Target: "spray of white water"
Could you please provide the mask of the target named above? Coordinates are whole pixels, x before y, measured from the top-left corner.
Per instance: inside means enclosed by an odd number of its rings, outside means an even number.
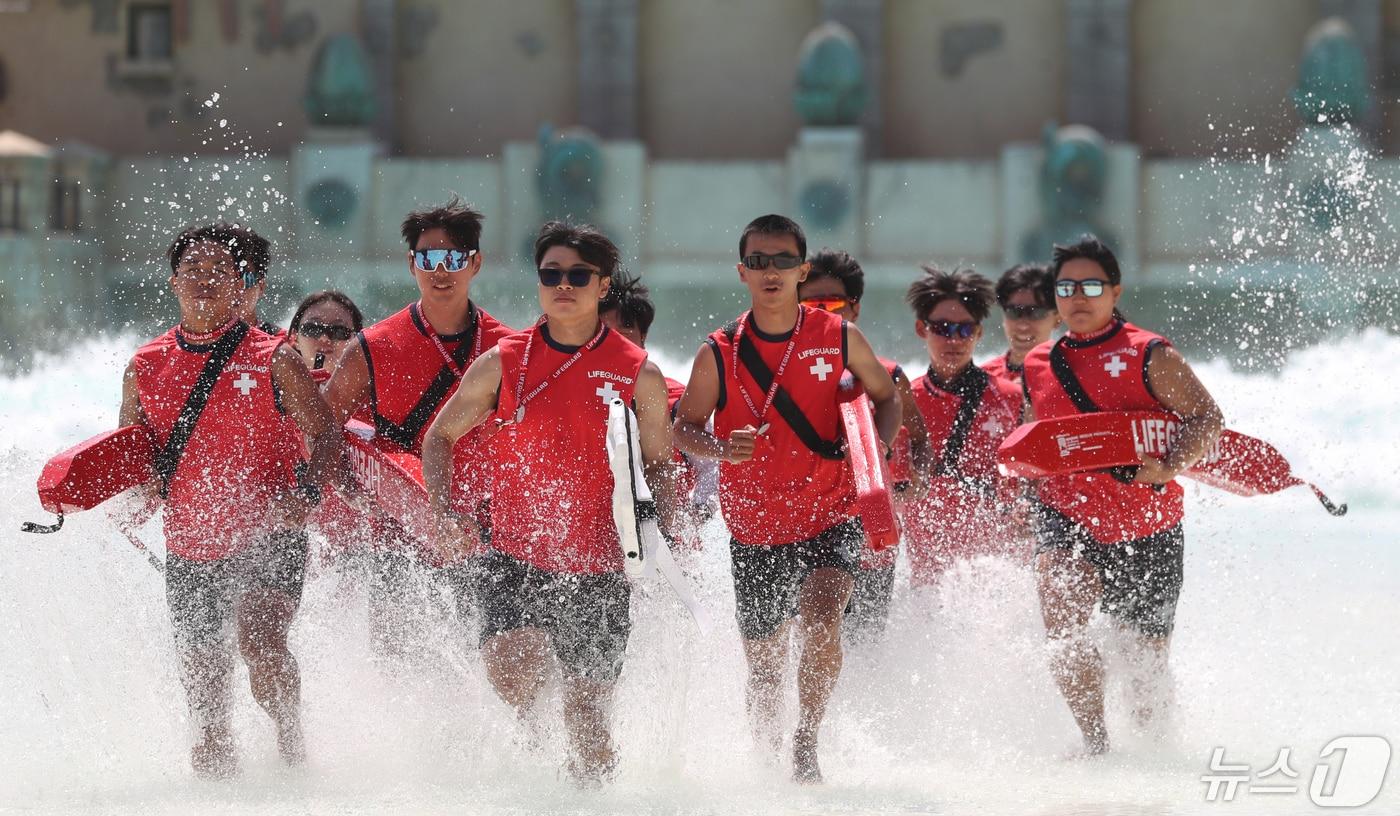
[[[743,669],[722,527],[715,521],[692,565],[721,626],[703,638],[664,590],[647,587],[635,594],[634,627],[613,716],[622,764],[617,782],[598,792],[580,792],[558,773],[563,743],[556,732],[542,751],[524,750],[511,717],[487,685],[475,645],[431,586],[416,591],[409,607],[418,636],[399,657],[377,657],[368,629],[365,585],[354,572],[315,564],[291,641],[303,671],[310,766],[293,772],[279,766],[270,725],[239,680],[235,721],[245,773],[234,783],[198,783],[187,768],[189,734],[160,579],[97,511],[74,515],[60,534],[42,537],[18,533],[19,520],[41,517],[32,482],[48,455],[114,424],[122,366],[138,342],[130,336],[86,342],[0,383],[0,417],[8,437],[0,453],[0,483],[7,498],[0,543],[0,807],[42,812],[187,812],[854,813],[888,812],[1193,813],[1212,806],[1235,812],[1312,811],[1306,787],[1322,746],[1335,736],[1372,733],[1400,740],[1399,559],[1393,545],[1400,527],[1400,441],[1391,394],[1344,361],[1383,360],[1400,353],[1400,340],[1372,331],[1294,353],[1276,376],[1242,375],[1219,363],[1197,365],[1235,428],[1273,440],[1304,473],[1352,507],[1345,519],[1329,518],[1303,488],[1252,500],[1189,487],[1186,578],[1171,666],[1177,706],[1166,735],[1133,735],[1121,693],[1112,696],[1110,718],[1117,750],[1101,762],[1067,763],[1058,759],[1077,744],[1073,723],[1049,678],[1032,579],[1023,566],[991,560],[966,564],[924,596],[899,589],[885,641],[850,651],[823,734],[824,787],[796,787],[753,750],[743,709]],[[1202,777],[1215,746],[1257,773],[1290,747],[1297,795],[1239,794],[1231,805],[1207,805]],[[1388,784],[1370,808],[1383,813],[1400,805],[1400,786]],[[161,537],[155,525],[142,532],[157,551]]]

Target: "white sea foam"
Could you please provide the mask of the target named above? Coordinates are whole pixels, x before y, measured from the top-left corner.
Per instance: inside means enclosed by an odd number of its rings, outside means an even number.
[[[6,503],[0,549],[0,808],[40,812],[403,813],[863,813],[882,812],[1195,813],[1214,806],[1233,813],[1311,811],[1306,786],[1323,744],[1342,734],[1378,734],[1400,744],[1400,554],[1400,426],[1383,361],[1400,354],[1400,339],[1371,331],[1295,353],[1275,376],[1241,375],[1222,363],[1198,362],[1197,369],[1237,429],[1270,439],[1351,513],[1331,519],[1303,488],[1251,500],[1188,487],[1187,566],[1172,663],[1178,706],[1169,735],[1157,742],[1131,735],[1120,694],[1113,693],[1110,715],[1118,750],[1100,762],[1067,765],[1056,758],[1077,744],[1073,724],[1047,673],[1032,578],[1019,566],[991,561],[966,564],[924,597],[899,589],[886,641],[851,651],[822,737],[826,786],[800,789],[765,767],[752,750],[742,703],[743,676],[722,527],[713,523],[696,567],[721,628],[701,638],[664,591],[638,592],[626,669],[617,691],[618,781],[600,792],[581,793],[557,775],[557,733],[542,756],[516,748],[515,725],[486,683],[475,647],[430,588],[417,594],[415,619],[422,636],[403,658],[376,658],[367,632],[365,588],[356,576],[316,566],[291,641],[302,666],[310,767],[295,774],[278,767],[270,727],[239,678],[235,719],[246,773],[227,785],[195,782],[187,767],[188,734],[160,579],[97,512],[74,515],[57,536],[22,535],[18,521],[42,516],[32,486],[44,458],[115,423],[122,366],[138,341],[124,336],[86,342],[0,383],[0,417],[6,430],[0,472]],[[1217,745],[1258,773],[1289,746],[1300,789],[1294,796],[1239,793],[1231,805],[1208,805],[1202,776]],[[1391,781],[1370,811],[1400,807],[1400,784]],[[660,351],[663,368],[684,375],[685,352]],[[159,551],[159,531],[152,526],[143,532]]]

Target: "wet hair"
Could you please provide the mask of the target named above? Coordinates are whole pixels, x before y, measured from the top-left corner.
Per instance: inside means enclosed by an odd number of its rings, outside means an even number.
[[[1054,278],[1048,265],[1039,263],[1027,263],[1014,266],[1004,272],[996,284],[995,291],[997,303],[1003,307],[1007,305],[1011,296],[1019,291],[1025,290],[1031,292],[1038,305],[1053,309],[1055,305],[1054,286]]]
[[[585,262],[598,267],[602,276],[610,277],[617,272],[620,259],[620,250],[601,230],[591,225],[576,225],[563,221],[554,220],[542,225],[534,246],[535,264],[539,266],[548,250],[556,246],[565,246],[574,249]]]
[[[179,233],[167,250],[166,254],[173,272],[177,271],[183,256],[195,244],[207,242],[223,245],[228,249],[236,266],[245,279],[245,284],[250,286],[264,279],[271,262],[271,250],[269,241],[250,229],[240,225],[220,221],[209,224],[189,226]],[[251,284],[249,278],[251,272]]]
[[[1097,263],[1104,271],[1111,286],[1121,284],[1121,270],[1116,257],[1109,247],[1092,234],[1084,234],[1077,242],[1067,245],[1053,245],[1052,260],[1053,281],[1058,279],[1058,275],[1065,264],[1075,259],[1086,259]],[[1112,314],[1116,320],[1124,320],[1128,319],[1119,308],[1115,307]]]
[[[484,217],[481,212],[455,195],[447,203],[434,208],[410,212],[403,221],[401,232],[410,250],[416,249],[418,240],[424,232],[434,228],[442,228],[457,246],[466,250],[478,250]]]
[[[1118,286],[1121,282],[1121,270],[1116,257],[1106,244],[1093,235],[1085,234],[1077,242],[1067,245],[1053,245],[1052,258],[1053,280],[1058,278],[1059,273],[1065,264],[1073,260],[1086,259],[1097,263],[1104,271],[1110,284]]]
[[[291,320],[289,328],[289,333],[296,333],[300,327],[305,313],[312,307],[325,302],[332,302],[346,309],[351,316],[353,330],[359,332],[363,327],[363,317],[361,311],[349,296],[337,290],[323,290],[311,294],[305,297],[298,306]]]
[[[606,296],[600,300],[599,309],[600,313],[616,311],[623,326],[627,328],[635,327],[645,339],[655,318],[655,307],[649,296],[649,289],[635,276],[624,270],[618,270],[611,280]]]
[[[864,275],[860,264],[847,252],[824,247],[809,259],[810,271],[806,280],[811,281],[826,278],[834,278],[842,283],[848,299],[854,302],[859,302],[864,292]]]
[[[805,259],[807,247],[805,234],[800,226],[793,220],[784,216],[776,214],[768,214],[757,218],[750,222],[743,230],[739,244],[739,254],[741,259],[746,253],[746,246],[748,238],[752,235],[757,234],[774,236],[789,235],[793,237],[797,245],[798,255]]]
[[[938,304],[946,300],[956,300],[964,305],[975,322],[980,323],[989,315],[994,298],[993,284],[987,278],[970,269],[959,269],[949,272],[928,264],[922,266],[924,274],[909,287],[905,299],[914,311],[916,318],[924,320]]]

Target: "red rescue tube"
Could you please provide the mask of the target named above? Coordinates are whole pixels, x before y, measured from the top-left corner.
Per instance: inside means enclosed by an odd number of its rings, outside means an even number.
[[[154,479],[153,464],[156,449],[151,434],[145,426],[133,425],[124,427],[95,436],[56,455],[46,464],[37,481],[38,495],[43,508],[51,513],[62,514],[89,509],[124,491]]]
[[[1140,453],[1161,458],[1169,450],[1181,425],[1178,416],[1164,412],[1141,411],[1137,412],[1099,412],[1038,421],[1021,426],[1005,439],[998,450],[998,467],[1004,475],[1034,478],[1135,465],[1141,463]],[[1293,475],[1289,463],[1276,448],[1262,440],[1227,429],[1201,460],[1181,475],[1237,495],[1248,496],[1271,494],[1292,486],[1304,485],[1310,488],[1329,513],[1337,517],[1346,514],[1346,504],[1336,505],[1316,486]]]
[[[431,544],[433,535],[432,525],[433,515],[423,480],[421,460],[409,452],[387,450],[374,442],[372,426],[353,420],[346,425],[344,435],[346,454],[353,475],[360,487],[383,513],[396,521],[407,531],[425,545]],[[431,552],[431,546],[425,546],[424,551]]]
[[[864,389],[852,382],[848,388],[844,383],[838,394],[838,404],[845,432],[847,457],[854,479],[859,513],[871,550],[879,552],[895,544],[898,540],[900,532],[892,494],[889,468],[882,453],[882,446],[876,430],[870,403],[865,397]]]

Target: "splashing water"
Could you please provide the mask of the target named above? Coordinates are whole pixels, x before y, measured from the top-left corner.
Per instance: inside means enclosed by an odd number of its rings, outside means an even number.
[[[235,719],[245,773],[230,784],[195,782],[186,764],[189,736],[160,579],[96,511],[75,515],[59,535],[39,537],[16,532],[19,520],[41,517],[32,483],[47,456],[115,423],[122,365],[139,342],[132,336],[88,341],[0,383],[0,418],[10,433],[0,458],[0,477],[9,500],[0,540],[0,806],[40,812],[199,812],[842,813],[901,812],[1195,813],[1207,806],[1203,781],[1213,747],[1258,772],[1289,746],[1301,789],[1293,796],[1238,795],[1230,812],[1311,810],[1306,785],[1322,745],[1341,734],[1379,734],[1400,741],[1399,556],[1392,545],[1400,528],[1400,440],[1390,394],[1338,360],[1382,360],[1400,352],[1400,339],[1370,331],[1292,354],[1276,376],[1242,375],[1220,361],[1197,365],[1234,428],[1269,439],[1352,512],[1342,520],[1328,517],[1304,489],[1249,500],[1188,486],[1186,579],[1171,660],[1177,705],[1168,733],[1156,740],[1133,734],[1118,683],[1110,688],[1110,721],[1116,751],[1099,762],[1069,764],[1058,759],[1078,744],[1073,724],[1047,673],[1033,580],[1023,566],[991,560],[962,565],[932,592],[911,595],[903,574],[884,642],[851,649],[823,733],[824,787],[797,788],[753,751],[743,708],[743,661],[735,626],[723,528],[713,521],[693,566],[721,627],[702,638],[664,590],[637,590],[626,667],[617,689],[613,728],[622,759],[618,781],[599,792],[579,792],[558,773],[563,737],[550,731],[542,749],[526,750],[510,714],[489,688],[475,646],[434,586],[415,587],[407,607],[417,635],[398,657],[377,656],[367,622],[366,588],[355,572],[314,564],[291,641],[303,672],[309,767],[293,772],[279,766],[270,725],[237,677]],[[1400,805],[1400,788],[1390,785],[1371,808]],[[662,352],[662,366],[678,374],[683,356]],[[158,546],[160,531],[151,525],[143,535]],[[557,697],[546,707],[550,723],[557,719]]]

